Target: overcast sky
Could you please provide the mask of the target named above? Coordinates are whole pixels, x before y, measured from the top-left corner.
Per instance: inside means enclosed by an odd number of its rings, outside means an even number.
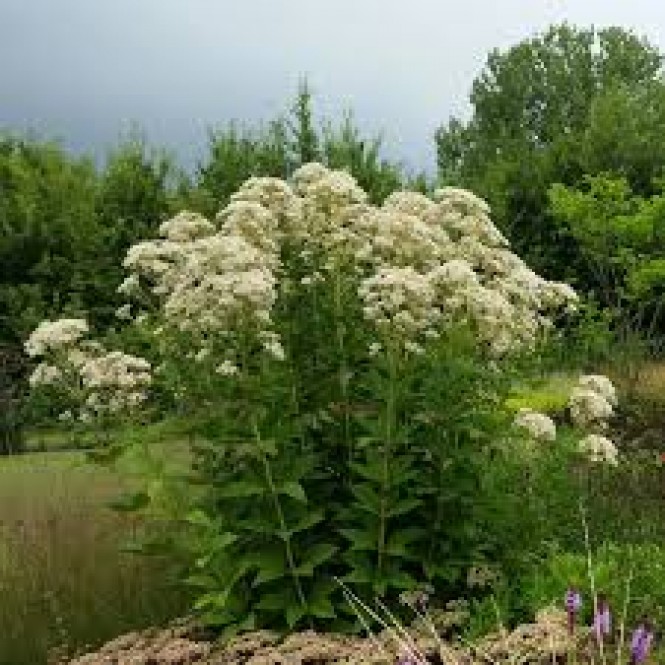
[[[296,90],[299,77],[306,74],[317,96],[318,111],[336,118],[342,109],[352,107],[362,128],[384,132],[387,150],[415,170],[434,168],[432,133],[448,116],[468,113],[467,99],[470,85],[492,47],[506,47],[563,19],[579,25],[619,25],[635,29],[665,50],[665,4],[656,0],[255,0],[0,0],[0,129],[38,129],[43,135],[58,138],[71,148],[102,154],[134,120],[142,126],[150,140],[175,150],[183,163],[191,165],[204,147],[206,127],[235,118],[250,121],[272,118],[286,107]]]

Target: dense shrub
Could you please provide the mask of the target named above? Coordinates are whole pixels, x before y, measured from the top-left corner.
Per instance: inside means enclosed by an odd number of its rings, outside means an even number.
[[[353,621],[335,577],[342,578],[362,595],[392,598],[427,581],[446,597],[493,577],[502,565],[516,569],[525,562],[514,546],[517,529],[537,546],[549,536],[541,525],[554,489],[560,491],[572,445],[556,447],[550,463],[540,460],[539,444],[513,429],[511,413],[504,406],[517,357],[530,354],[556,317],[575,306],[577,298],[568,286],[539,278],[515,255],[489,219],[485,203],[464,190],[442,189],[431,199],[409,191],[391,194],[380,208],[368,204],[366,194],[348,174],[311,163],[296,171],[291,185],[273,178],[253,178],[245,182],[213,223],[197,214],[183,212],[160,226],[160,238],[133,245],[124,262],[130,274],[120,289],[129,301],[120,311],[143,342],[151,362],[86,341],[86,322],[73,319],[42,323],[25,345],[31,355],[42,359],[31,381],[36,387],[57,388],[74,398],[66,417],[107,425],[142,405],[154,389],[170,394],[191,418],[194,489],[159,471],[144,493],[129,499],[128,506],[169,505],[185,526],[173,543],[192,565],[188,582],[202,589],[197,606],[210,621],[235,628]]]

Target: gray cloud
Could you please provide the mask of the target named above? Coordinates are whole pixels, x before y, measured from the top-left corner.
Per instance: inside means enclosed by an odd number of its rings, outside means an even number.
[[[285,108],[295,92],[299,75],[307,75],[316,93],[320,112],[336,118],[344,108],[352,107],[362,127],[374,131],[383,130],[390,155],[402,157],[411,167],[433,169],[432,133],[449,115],[466,113],[469,88],[492,46],[505,47],[552,23],[565,20],[582,25],[622,25],[637,30],[659,45],[665,44],[665,7],[650,0],[565,0],[455,0],[183,0],[0,0],[0,127],[15,129],[32,127],[59,138],[74,149],[102,152],[132,120],[138,122],[154,142],[173,148],[189,164],[205,142],[205,126],[236,118],[253,121],[269,119]]]

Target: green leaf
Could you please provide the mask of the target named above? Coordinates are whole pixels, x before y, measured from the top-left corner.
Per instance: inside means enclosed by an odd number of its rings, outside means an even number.
[[[375,534],[365,530],[348,528],[350,529],[340,529],[339,532],[350,541],[350,550],[363,551],[363,550],[374,551],[377,546],[377,538]]]
[[[290,536],[296,533],[304,531],[309,529],[323,521],[325,518],[323,511],[315,510],[308,513],[299,520],[295,525],[291,526],[288,532]]]
[[[387,541],[386,552],[391,555],[406,558],[413,558],[414,554],[410,551],[409,546],[426,535],[425,530],[418,527],[411,527],[398,530],[391,534]]]
[[[225,532],[217,535],[213,538],[210,544],[211,550],[217,553],[227,548],[238,540],[238,536],[234,534],[229,532]]]
[[[207,611],[214,610],[223,610],[227,603],[232,589],[229,585],[225,590],[205,593],[196,600],[194,604],[194,609]]]
[[[227,483],[217,489],[216,493],[219,498],[245,498],[262,495],[266,493],[267,489],[265,485],[261,483],[248,481],[237,481]]]
[[[393,503],[387,513],[388,517],[394,517],[406,514],[420,507],[422,503],[419,499],[413,498],[406,498]]]
[[[184,580],[187,585],[204,589],[208,589],[217,585],[219,582],[216,577],[208,574],[194,574],[189,576]]]
[[[286,609],[285,615],[287,624],[292,630],[296,625],[306,614],[306,608],[299,604],[294,603],[289,605]]]
[[[269,593],[262,596],[256,605],[257,609],[261,609],[271,611],[283,611],[286,604],[290,602],[288,595],[283,592],[272,592],[274,593]]]
[[[308,611],[311,616],[322,619],[333,619],[337,617],[332,602],[327,598],[322,598],[315,601],[311,601],[308,604]]]
[[[304,490],[301,485],[296,481],[283,483],[278,489],[279,494],[285,494],[298,501],[303,503],[307,503],[307,498]]]
[[[339,548],[331,544],[325,543],[320,543],[312,547],[308,550],[301,563],[296,569],[296,573],[300,575],[307,576],[313,575],[316,568],[334,556],[337,552]]]
[[[362,507],[373,514],[378,515],[380,514],[381,506],[381,499],[378,494],[367,485],[358,485],[360,484],[351,486],[351,491],[354,496]]]
[[[287,571],[285,555],[283,547],[279,547],[257,553],[254,555],[248,555],[245,560],[250,565],[257,568],[258,572],[253,581],[252,586],[256,587],[261,584],[275,580],[286,576]]]

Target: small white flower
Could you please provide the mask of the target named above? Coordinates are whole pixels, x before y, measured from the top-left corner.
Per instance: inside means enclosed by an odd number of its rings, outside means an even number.
[[[552,419],[546,415],[527,408],[521,408],[514,421],[515,426],[528,432],[534,439],[542,441],[554,441],[556,438],[556,427]]]
[[[115,313],[116,317],[122,320],[127,320],[131,319],[131,304],[127,303],[118,308]]]
[[[608,419],[613,415],[613,407],[604,397],[594,390],[586,388],[578,387],[573,390],[570,396],[568,404],[570,411],[571,419],[574,425],[581,428],[586,428],[596,426],[602,428],[606,427]]]
[[[376,342],[372,342],[369,346],[368,350],[370,357],[374,357],[379,354],[382,349],[382,345],[380,343]]]
[[[228,360],[224,360],[215,370],[218,374],[229,377],[237,375],[239,373],[239,369],[237,365]]]
[[[603,375],[584,375],[579,378],[578,385],[583,388],[591,390],[602,396],[607,402],[613,406],[616,406],[618,402],[617,396],[617,392],[615,387],[609,378]]]
[[[596,463],[606,463],[615,466],[618,464],[618,450],[615,444],[609,439],[603,436],[595,434],[589,434],[579,442],[579,447],[580,451],[587,456],[590,461]]]
[[[195,356],[195,360],[198,362],[202,362],[207,358],[210,356],[211,352],[210,348],[206,347],[204,347],[199,350]]]

